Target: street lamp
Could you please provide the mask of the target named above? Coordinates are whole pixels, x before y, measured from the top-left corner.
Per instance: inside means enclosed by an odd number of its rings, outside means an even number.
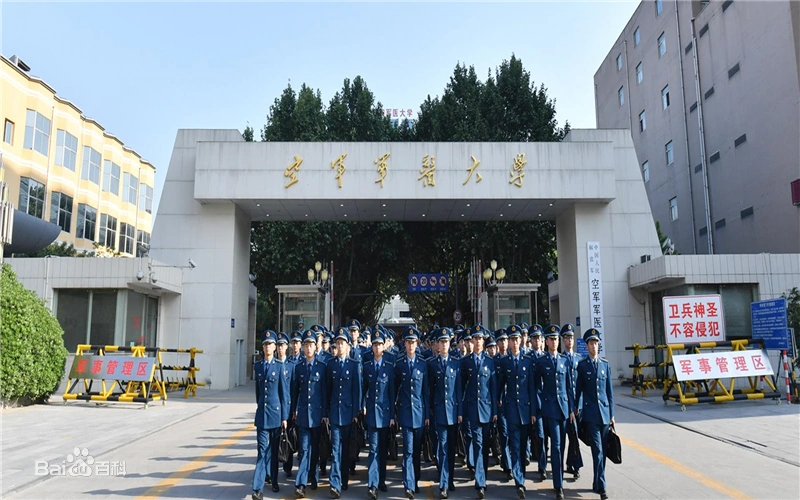
[[[488,286],[493,287],[502,282],[505,277],[506,273],[504,268],[497,269],[497,265],[498,265],[496,260],[492,260],[490,263],[490,267],[485,270],[482,275]]]
[[[324,288],[326,285],[329,277],[329,273],[327,269],[322,269],[322,264],[318,260],[314,265],[313,269],[309,268],[307,272],[307,277],[311,285],[315,285],[319,287]]]

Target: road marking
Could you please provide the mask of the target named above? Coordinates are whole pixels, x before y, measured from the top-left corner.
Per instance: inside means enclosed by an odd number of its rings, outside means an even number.
[[[751,498],[744,493],[734,488],[725,485],[685,465],[629,439],[619,436],[622,443],[679,472],[721,493],[727,497],[743,500],[748,500]]]
[[[235,432],[195,459],[182,467],[154,486],[150,488],[142,495],[136,498],[138,500],[153,500],[158,498],[190,475],[212,459],[240,440],[247,435],[252,433],[255,428],[252,424]]]

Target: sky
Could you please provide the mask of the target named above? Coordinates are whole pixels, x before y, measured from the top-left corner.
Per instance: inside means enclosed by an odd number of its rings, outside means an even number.
[[[157,207],[178,128],[244,129],[249,123],[257,132],[264,126],[270,106],[290,82],[296,90],[304,83],[320,91],[326,104],[341,87],[344,79],[361,75],[384,108],[413,109],[415,116],[425,97],[441,95],[457,63],[473,65],[481,79],[513,54],[520,58],[537,86],[543,83],[556,104],[559,126],[568,120],[573,128],[595,128],[593,76],[638,5],[639,1],[579,1],[495,3],[407,3],[353,2],[349,3],[209,2],[41,2],[0,0],[0,51],[5,56],[17,55],[31,67],[31,74],[41,78],[83,111],[156,167],[155,203]]]

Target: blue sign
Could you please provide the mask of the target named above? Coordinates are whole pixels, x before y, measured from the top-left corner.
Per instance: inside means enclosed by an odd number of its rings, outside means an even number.
[[[575,351],[580,354],[584,357],[589,357],[589,354],[587,346],[585,342],[582,338],[577,338],[576,340]]]
[[[787,308],[786,298],[777,298],[779,299],[768,300],[751,303],[752,338],[756,339],[760,338],[764,339],[766,349],[773,349],[786,350],[790,349]]]
[[[409,274],[408,291],[411,292],[449,292],[449,276],[445,273],[425,273],[423,274]]]

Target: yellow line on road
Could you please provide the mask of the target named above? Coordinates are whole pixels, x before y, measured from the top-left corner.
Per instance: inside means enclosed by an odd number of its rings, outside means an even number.
[[[195,459],[182,467],[154,486],[150,488],[142,495],[136,498],[138,500],[153,500],[158,498],[215,457],[247,435],[252,433],[255,427],[252,424],[235,432]]]
[[[629,439],[620,436],[620,440],[624,445],[628,446],[673,469],[721,493],[727,497],[743,500],[750,500],[750,497],[744,493],[734,488],[725,485],[685,465],[655,451]]]

